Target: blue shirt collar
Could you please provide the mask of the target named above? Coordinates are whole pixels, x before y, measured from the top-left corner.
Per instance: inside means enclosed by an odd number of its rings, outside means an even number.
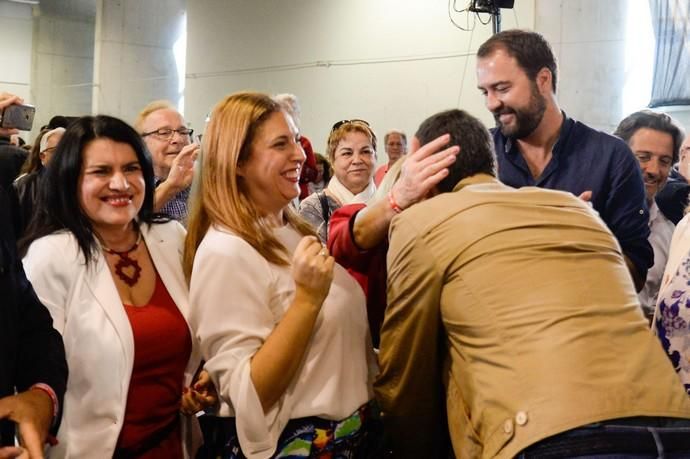
[[[563,118],[563,122],[561,126],[558,138],[553,148],[552,153],[553,157],[557,157],[562,153],[575,123],[573,119],[568,117],[562,109],[561,111]],[[520,153],[517,147],[517,142],[514,142],[513,138],[503,136],[505,140],[504,147],[504,152],[509,156],[514,157]]]

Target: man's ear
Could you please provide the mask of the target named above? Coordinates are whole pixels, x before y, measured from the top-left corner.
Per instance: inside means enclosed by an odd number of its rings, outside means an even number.
[[[420,144],[419,140],[416,136],[412,136],[411,141],[409,147],[408,153],[412,154],[420,148]]]
[[[536,82],[539,89],[542,94],[547,93],[552,91],[552,82],[553,76],[551,72],[548,68],[544,67],[536,74]]]

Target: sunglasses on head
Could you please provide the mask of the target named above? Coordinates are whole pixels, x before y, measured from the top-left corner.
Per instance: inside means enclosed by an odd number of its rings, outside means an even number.
[[[332,127],[332,132],[336,130],[345,124],[352,123],[360,123],[365,125],[368,127],[370,126],[368,122],[366,120],[358,119],[352,119],[350,120],[341,120],[335,123]]]

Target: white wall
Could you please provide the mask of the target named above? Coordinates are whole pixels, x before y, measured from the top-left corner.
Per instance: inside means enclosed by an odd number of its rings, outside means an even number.
[[[312,140],[315,150],[323,151],[332,124],[340,119],[359,118],[368,120],[379,135],[379,162],[386,162],[381,139],[388,129],[399,128],[412,133],[423,119],[437,111],[455,107],[466,109],[490,124],[492,120],[476,87],[474,52],[491,33],[491,26],[476,22],[473,32],[459,30],[449,21],[448,0],[352,0],[345,2],[314,0],[195,0],[188,2],[188,41],[186,95],[186,118],[198,129],[202,127],[205,116],[223,96],[239,90],[256,90],[269,93],[291,92],[299,96],[302,107],[302,132]],[[519,0],[514,11],[504,9],[503,28],[533,28],[534,0]],[[453,18],[464,25],[467,15],[454,12]]]
[[[325,2],[318,0],[253,0],[196,0],[188,4],[189,28],[187,79],[187,117],[198,129],[205,115],[222,96],[238,90],[251,89],[272,93],[293,92],[300,97],[303,107],[302,132],[312,139],[316,149],[323,151],[330,125],[337,120],[354,117],[369,119],[381,138],[387,129],[397,127],[411,133],[423,118],[438,110],[453,107],[463,108],[478,116],[490,127],[493,123],[476,88],[474,52],[491,33],[491,26],[477,23],[473,32],[458,30],[449,21],[447,0],[353,0],[349,2]],[[652,65],[653,45],[637,47],[641,36],[648,32],[631,20],[630,12],[647,6],[646,0],[517,0],[514,10],[503,10],[503,29],[516,27],[533,29],[545,35],[552,45],[559,62],[558,100],[567,114],[601,130],[612,132],[623,117],[646,106],[649,100],[646,88],[629,90],[630,83]],[[676,111],[671,114],[688,127],[688,114]],[[453,18],[464,26],[465,14],[453,13]],[[386,161],[379,142],[379,162]]]
[[[94,15],[85,15],[67,7],[72,1],[64,1],[60,9],[50,2],[44,1],[40,7],[34,8],[34,38],[31,93],[37,107],[32,134],[36,134],[41,126],[46,124],[54,115],[73,116],[83,116],[91,113],[91,101],[94,56],[94,41],[95,19]]]
[[[0,1],[0,55],[3,63],[0,67],[0,92],[9,92],[23,97],[26,103],[33,103],[30,92],[31,70],[32,30],[33,26],[31,6]],[[21,133],[26,138],[28,133]]]
[[[612,132],[622,118],[629,113],[623,113],[624,99],[624,87],[630,65],[626,60],[627,9],[632,3],[645,0],[579,0],[575,1],[553,0],[537,0],[536,8],[535,29],[544,35],[551,44],[558,60],[559,70],[558,97],[561,107],[569,115],[603,131]],[[644,103],[649,103],[648,97]],[[639,106],[634,109],[644,108]]]
[[[180,96],[178,74],[173,48],[184,28],[185,0],[98,0],[94,73],[93,112],[118,116],[132,124],[138,112],[149,102],[156,99],[169,99],[175,103]]]

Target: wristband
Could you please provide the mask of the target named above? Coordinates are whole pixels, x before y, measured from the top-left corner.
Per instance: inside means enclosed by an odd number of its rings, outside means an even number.
[[[48,385],[44,383],[37,383],[30,387],[30,390],[34,389],[39,390],[47,394],[50,398],[52,402],[53,416],[53,424],[54,426],[57,420],[59,406],[57,397],[53,389]],[[59,443],[56,437],[50,434],[49,433],[46,439],[46,443],[51,446],[55,446]]]
[[[394,198],[392,190],[388,192],[388,198],[390,206],[393,211],[398,214],[402,212],[403,210],[398,204]]]
[[[47,394],[50,398],[52,402],[52,418],[56,418],[58,414],[58,400],[56,395],[52,388],[48,385],[43,383],[38,383],[31,386],[30,389],[36,389],[41,391]]]

